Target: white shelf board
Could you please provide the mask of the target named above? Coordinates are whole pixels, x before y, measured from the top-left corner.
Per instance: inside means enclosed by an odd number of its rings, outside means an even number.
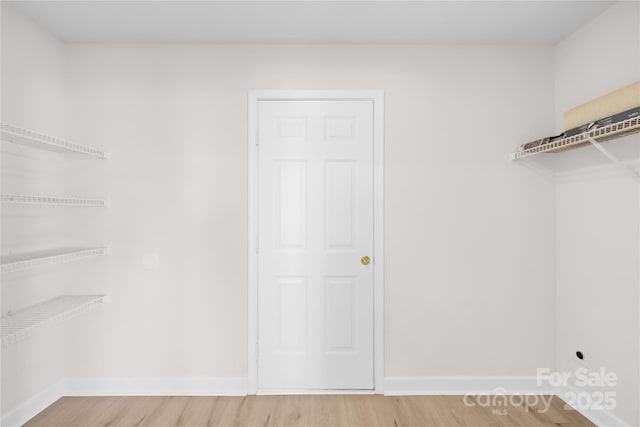
[[[51,151],[73,153],[78,153],[101,159],[107,159],[110,157],[108,153],[96,148],[76,143],[59,138],[4,123],[0,123],[0,133],[2,141],[10,142],[34,147]]]
[[[557,153],[589,144],[590,140],[599,143],[619,138],[625,136],[640,133],[640,117],[635,117],[623,121],[559,140],[525,150],[522,150],[511,153],[511,160],[517,160],[522,158],[545,153]]]
[[[1,261],[2,273],[11,273],[25,271],[40,267],[47,265],[52,265],[75,261],[88,258],[105,255],[109,253],[109,247],[93,247],[89,248],[83,247],[78,248],[59,248],[48,250],[2,256]]]
[[[1,320],[1,328],[2,348],[7,347],[28,337],[38,330],[54,322],[61,321],[81,314],[95,307],[104,303],[105,295],[63,295],[23,309],[15,312],[9,312],[8,316],[3,316]]]
[[[29,195],[21,194],[8,194],[4,193],[0,195],[0,199],[2,203],[34,205],[65,206],[86,207],[108,207],[109,203],[107,200],[82,198],[74,198],[54,196]]]

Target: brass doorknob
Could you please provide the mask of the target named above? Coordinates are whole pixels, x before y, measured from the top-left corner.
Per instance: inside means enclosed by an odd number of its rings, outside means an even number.
[[[370,263],[370,258],[368,256],[364,256],[360,258],[362,259],[360,260],[362,264],[366,266],[367,265]]]

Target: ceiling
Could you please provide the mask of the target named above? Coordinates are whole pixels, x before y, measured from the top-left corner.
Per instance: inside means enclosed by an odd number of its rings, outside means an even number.
[[[72,43],[162,43],[361,44],[555,44],[609,7],[613,1],[400,1],[396,0],[376,1],[151,1],[51,1],[8,1],[13,5],[63,42]]]

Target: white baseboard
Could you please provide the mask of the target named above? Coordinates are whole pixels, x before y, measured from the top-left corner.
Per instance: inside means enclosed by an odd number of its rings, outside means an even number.
[[[176,378],[66,378],[65,383],[65,396],[71,396],[243,396],[247,394],[248,385],[246,377],[178,377]]]
[[[418,377],[385,377],[384,394],[393,396],[404,395],[463,395],[477,393],[488,393],[492,392],[501,394],[516,393],[556,394],[554,390],[547,386],[538,386],[536,376],[422,376]]]
[[[589,409],[587,410],[580,410],[579,412],[595,424],[600,427],[633,427],[621,419],[614,414],[609,411],[597,410]]]
[[[257,389],[256,395],[270,396],[275,395],[372,395],[376,394],[374,390],[352,389],[325,389],[327,390],[311,389]]]
[[[246,396],[248,388],[247,377],[195,377],[191,378],[64,378],[6,413],[0,420],[0,427],[19,427],[63,396],[225,396]]]
[[[64,395],[64,389],[65,387],[64,380],[61,380],[47,388],[39,393],[6,413],[0,420],[0,426],[5,427],[19,427],[35,416]]]
[[[444,395],[491,394],[530,394],[555,395],[566,401],[565,392],[577,392],[573,389],[552,387],[545,380],[543,385],[539,387],[536,376],[423,376],[419,377],[385,377],[385,395],[395,396],[408,395]],[[589,409],[585,410],[581,409],[579,412],[599,427],[633,427],[609,411]]]
[[[632,427],[632,426],[609,411],[592,409],[575,409],[599,427]],[[580,391],[569,387],[558,387],[555,394],[566,402],[569,402],[573,399],[569,399],[567,393],[573,393],[573,397]]]
[[[66,378],[54,384],[6,413],[0,420],[0,427],[19,427],[57,400],[65,396],[245,396],[248,390],[247,378],[243,377],[220,378],[216,377],[194,377],[190,378]],[[461,395],[482,393],[505,394],[553,394],[562,398],[565,393],[570,390],[538,385],[535,377],[531,376],[423,376],[419,377],[386,377],[384,385],[385,395],[395,396],[404,395]],[[580,410],[582,414],[600,427],[628,427],[630,426],[610,412],[591,410]]]

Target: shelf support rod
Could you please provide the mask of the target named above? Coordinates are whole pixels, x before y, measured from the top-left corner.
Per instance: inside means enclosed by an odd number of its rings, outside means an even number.
[[[589,143],[599,151],[613,163],[621,167],[627,171],[633,178],[636,182],[640,183],[640,174],[630,166],[626,164],[621,161],[616,157],[600,143],[591,138],[586,138]]]

